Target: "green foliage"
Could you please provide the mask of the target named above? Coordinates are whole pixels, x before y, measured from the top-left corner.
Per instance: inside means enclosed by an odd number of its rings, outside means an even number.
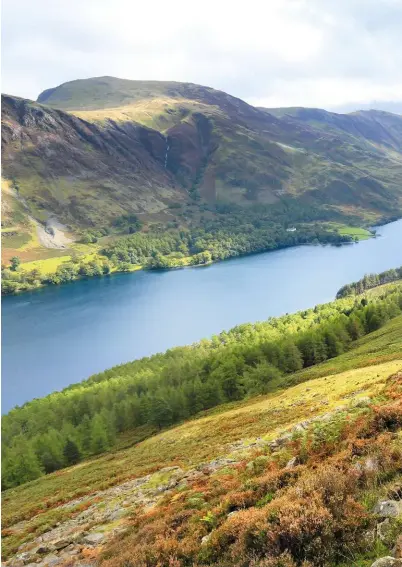
[[[66,441],[63,451],[64,458],[67,465],[76,464],[81,459],[81,454],[77,445],[70,437]]]
[[[205,265],[232,257],[304,244],[329,244],[338,245],[351,241],[351,236],[339,234],[325,228],[325,223],[313,221],[326,221],[328,213],[325,209],[307,206],[288,198],[279,204],[268,207],[261,206],[251,207],[246,210],[236,206],[219,204],[215,207],[202,206],[214,214],[213,218],[208,220],[203,217],[195,228],[181,230],[176,222],[173,227],[153,226],[146,232],[138,232],[142,225],[135,215],[122,215],[115,220],[115,226],[119,231],[128,232],[130,236],[120,237],[100,250],[94,259],[88,262],[81,262],[75,253],[70,262],[66,262],[60,265],[55,272],[48,275],[3,267],[2,273],[3,277],[2,293],[6,295],[33,289],[41,285],[59,285],[84,277],[99,277],[115,272],[129,272],[135,266],[151,269],[167,269],[178,268],[190,265]],[[81,242],[94,243],[107,234],[107,228],[85,231],[81,236]],[[291,232],[285,230],[289,223],[296,225],[298,230]]]
[[[348,350],[354,340],[380,327],[402,311],[402,290],[400,285],[393,284],[376,293],[368,295],[364,304],[352,296],[291,315],[270,319],[263,323],[241,325],[192,346],[176,348],[169,351],[113,368],[66,389],[12,410],[3,419],[3,442],[4,474],[3,485],[7,488],[76,462],[87,456],[104,452],[114,446],[116,435],[140,426],[162,429],[225,402],[232,402],[249,396],[267,393],[292,378],[292,373],[332,358]],[[23,446],[29,462],[24,473],[14,464],[21,462],[21,456],[17,457],[19,446]]]
[[[113,225],[120,230],[128,231],[131,235],[132,234],[140,230],[142,226],[142,223],[136,215],[132,214],[122,215],[114,220]]]
[[[26,440],[22,434],[13,438],[13,443],[11,447],[6,453],[2,459],[2,486],[6,488],[16,486],[34,479],[42,475],[43,471],[39,463],[38,457],[35,453],[33,445]]]
[[[18,268],[21,262],[20,261],[19,257],[15,256],[13,256],[10,261],[10,269],[15,272]]]
[[[325,229],[318,225],[304,224],[319,219],[325,219],[327,214],[324,210],[298,204],[291,199],[287,199],[284,203],[267,208],[263,206],[256,208],[250,207],[247,211],[233,205],[219,205],[212,211],[219,214],[211,220],[204,220],[199,227],[188,230],[173,230],[161,232],[138,233],[128,237],[120,239],[104,248],[102,252],[116,267],[120,261],[133,264],[142,264],[151,269],[164,269],[178,267],[188,264],[177,253],[192,257],[189,263],[193,265],[206,264],[231,257],[309,243],[338,244],[351,241],[350,235],[341,235]],[[289,232],[285,229],[289,222],[300,223],[296,232]]]
[[[391,269],[378,274],[367,274],[360,280],[344,286],[337,292],[337,298],[341,298],[350,295],[356,295],[361,294],[368,290],[378,286],[398,280],[402,278],[402,267]]]

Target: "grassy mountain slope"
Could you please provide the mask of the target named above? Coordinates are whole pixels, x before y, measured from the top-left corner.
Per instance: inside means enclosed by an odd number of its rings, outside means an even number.
[[[119,408],[112,420],[157,413],[157,421],[140,420],[136,426],[121,430],[116,442],[105,453],[3,492],[3,546],[12,566],[18,561],[34,562],[40,557],[73,566],[98,555],[101,564],[139,567],[151,565],[186,567],[190,565],[265,566],[252,561],[268,554],[272,567],[292,567],[305,559],[312,566],[343,564],[343,560],[362,556],[361,566],[368,565],[366,559],[392,547],[399,524],[393,520],[384,539],[365,541],[365,534],[376,525],[373,506],[377,498],[397,489],[401,470],[400,431],[402,424],[401,388],[402,346],[401,283],[393,282],[309,310],[254,325],[241,325],[210,340],[113,368],[86,381],[16,409],[3,419],[3,483],[12,473],[26,475],[33,461],[31,438],[47,462],[58,441],[56,428],[84,447],[86,441],[102,440],[111,423],[99,422],[108,407]],[[190,404],[212,393],[211,386],[222,380],[222,387],[233,393],[235,386],[260,375],[263,370],[265,394],[244,399],[229,395],[230,403],[203,400],[207,409],[167,429],[168,406],[184,411],[188,393]],[[289,331],[303,355],[307,368],[280,376],[267,363],[287,351],[284,361],[290,364]],[[282,510],[274,541],[261,531],[263,548],[243,531],[257,529],[278,507]],[[344,353],[309,367],[310,344],[316,360],[323,360],[319,342],[324,336],[334,347],[339,336],[348,344]],[[314,479],[314,491],[307,491],[305,499],[295,505],[294,495]],[[287,533],[287,514],[298,524],[297,532]],[[317,507],[309,520],[304,516],[307,500]],[[351,341],[362,324],[369,325],[362,338]],[[10,463],[9,445],[17,443],[16,460]],[[242,525],[231,524],[232,512],[239,515]],[[241,356],[248,365],[237,375]],[[203,377],[197,360],[204,363],[207,374]],[[139,406],[135,404],[137,390],[142,392]],[[206,388],[200,398],[201,379]],[[288,552],[287,564],[279,556]],[[329,479],[333,491],[328,501]],[[310,537],[318,539],[310,549]],[[322,531],[326,521],[331,529]],[[275,349],[276,339],[282,350]],[[154,409],[162,404],[163,412]]]
[[[123,130],[116,129],[102,130],[69,114],[14,97],[3,96],[3,172],[13,183],[19,197],[24,200],[31,214],[39,220],[45,220],[52,212],[64,221],[77,226],[87,226],[103,224],[106,219],[115,217],[127,212],[144,212],[155,213],[166,208],[169,201],[183,199],[184,195],[164,169],[163,160],[165,141],[162,135],[133,124]],[[159,160],[152,155],[153,150],[159,155]]]
[[[212,123],[217,146],[202,173],[204,181],[200,188],[201,195],[245,203],[255,201],[270,202],[285,192],[300,193],[317,189],[326,204],[359,206],[368,209],[382,209],[386,198],[397,192],[401,175],[402,121],[399,116],[388,113],[371,111],[349,115],[338,115],[319,110],[297,109],[290,121],[287,112],[272,113],[252,107],[240,100],[213,89],[185,83],[128,81],[104,77],[68,83],[40,96],[39,101],[74,112],[91,121],[106,121],[111,118],[122,122],[134,120],[155,128],[172,137],[172,166],[182,168],[180,155],[176,155],[175,143],[184,126],[194,125],[194,114],[204,114]],[[305,116],[313,113],[313,117],[306,121]],[[349,171],[345,176],[345,166]]]
[[[169,565],[186,566],[191,557],[199,565],[260,565],[249,561],[261,553],[260,548],[236,530],[236,518],[228,519],[229,512],[238,513],[244,530],[251,529],[261,510],[267,513],[277,504],[288,513],[289,506],[284,499],[295,483],[306,482],[313,470],[316,479],[330,475],[340,516],[337,521],[326,511],[328,522],[340,521],[354,530],[337,536],[340,545],[337,564],[347,548],[353,557],[362,552],[362,565],[372,564],[364,559],[389,551],[396,533],[389,533],[386,541],[361,545],[358,541],[374,522],[372,508],[377,498],[391,490],[398,473],[398,454],[392,432],[402,425],[400,402],[401,337],[402,319],[400,315],[384,327],[358,341],[353,350],[294,377],[296,385],[247,401],[226,406],[140,442],[146,432],[140,429],[124,436],[115,450],[98,458],[47,476],[5,493],[3,499],[3,544],[5,553],[14,553],[18,545],[33,558],[53,555],[51,542],[64,540],[56,556],[74,566],[81,559],[101,555],[104,565]],[[329,564],[320,554],[336,552],[336,545],[322,534],[310,552],[306,541],[297,552],[298,531],[286,542],[294,558],[301,553],[314,565]],[[335,482],[336,478],[353,478],[353,472],[371,459],[382,464],[367,476],[361,476],[359,488],[351,483],[347,489]],[[384,420],[386,415],[394,415],[399,426],[389,432]],[[298,515],[298,504],[292,499],[294,522],[309,521]],[[322,492],[318,481],[313,494],[309,492],[310,505]],[[229,543],[222,547],[221,538],[228,528],[232,530]],[[169,546],[162,545],[161,537],[168,538]],[[203,538],[210,533],[212,539],[205,544]],[[360,452],[352,456],[357,442]],[[296,465],[286,466],[294,456]],[[312,515],[305,537],[312,528]],[[142,563],[147,552],[150,563]],[[78,550],[78,555],[70,554],[73,548]],[[41,544],[36,538],[44,533]],[[349,504],[343,509],[342,498]],[[274,557],[280,553],[280,549],[272,552]],[[291,430],[293,437],[283,435]]]

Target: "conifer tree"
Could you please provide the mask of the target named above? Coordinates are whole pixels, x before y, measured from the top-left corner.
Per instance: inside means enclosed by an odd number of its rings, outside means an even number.
[[[173,413],[171,408],[167,401],[163,398],[159,396],[152,399],[150,414],[151,423],[158,426],[159,429],[170,424],[172,420]]]
[[[65,444],[63,451],[64,458],[67,465],[72,465],[77,463],[80,461],[81,455],[80,451],[76,443],[70,438],[68,438]]]
[[[107,425],[103,418],[100,414],[96,414],[91,421],[91,454],[97,454],[101,453],[105,451],[109,448],[109,441],[108,436]]]

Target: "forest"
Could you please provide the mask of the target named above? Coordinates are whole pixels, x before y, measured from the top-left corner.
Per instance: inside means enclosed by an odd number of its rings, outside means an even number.
[[[128,272],[135,266],[147,269],[168,269],[194,265],[203,265],[233,257],[305,244],[323,244],[338,245],[354,242],[354,237],[328,228],[324,223],[330,220],[345,221],[344,216],[288,199],[282,203],[268,207],[262,205],[246,209],[233,205],[220,204],[213,207],[202,204],[181,210],[177,214],[179,218],[164,225],[145,225],[134,215],[125,215],[116,219],[112,228],[104,227],[85,231],[81,236],[81,242],[94,244],[103,237],[113,236],[112,241],[99,248],[98,253],[90,261],[84,261],[78,254],[73,253],[70,261],[62,263],[53,274],[42,274],[38,269],[24,270],[17,255],[6,265],[2,266],[2,293],[6,295],[34,289],[43,285],[58,285],[83,278],[107,276],[113,272]],[[201,214],[200,220],[191,219],[196,211]],[[289,227],[297,229],[290,232]],[[348,217],[347,222],[354,221]]]
[[[3,441],[3,463],[2,488],[7,489],[75,463],[89,456],[99,454],[111,448],[120,434],[141,426],[146,427],[146,436],[224,403],[266,393],[287,383],[298,370],[317,364],[347,351],[356,339],[379,328],[402,311],[402,287],[398,284],[392,284],[375,293],[364,296],[351,295],[307,310],[254,324],[242,324],[229,331],[189,346],[175,348],[159,354],[116,367],[41,399],[36,399],[12,410],[2,419]]]
[[[344,285],[337,293],[336,297],[339,298],[346,297],[352,295],[357,295],[363,293],[368,290],[384,284],[396,281],[402,278],[402,267],[392,269],[376,274],[367,274],[361,279],[356,282]]]

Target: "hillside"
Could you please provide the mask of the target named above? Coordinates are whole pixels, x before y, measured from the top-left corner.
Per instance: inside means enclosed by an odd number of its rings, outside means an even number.
[[[400,519],[375,506],[378,499],[393,501],[386,505],[399,513],[401,466],[400,438],[402,423],[401,391],[402,347],[401,284],[392,283],[290,316],[254,325],[243,325],[199,345],[177,349],[113,369],[63,391],[13,410],[3,422],[3,442],[8,446],[11,433],[19,431],[20,452],[13,464],[23,475],[33,471],[30,443],[58,408],[62,422],[56,429],[68,433],[80,447],[88,424],[79,424],[84,412],[100,412],[117,402],[117,419],[125,413],[128,424],[134,415],[141,416],[145,406],[156,418],[122,431],[109,451],[6,491],[3,495],[3,553],[15,557],[7,564],[16,566],[36,562],[55,565],[154,566],[294,567],[304,561],[304,566],[370,565],[375,558],[391,553],[400,529]],[[203,405],[175,426],[172,411],[184,410],[186,397]],[[230,397],[217,401],[210,386],[216,381]],[[135,409],[135,391],[143,390],[148,405]],[[92,432],[98,440],[110,429],[99,423]],[[299,349],[306,368],[296,370],[295,348]],[[250,390],[243,402],[236,393],[241,382]],[[162,412],[151,410],[150,401],[166,400]],[[272,367],[287,360],[287,372],[281,376]],[[54,440],[46,447],[54,452],[57,434],[49,431]],[[243,379],[235,368],[244,358]],[[325,338],[327,351],[318,345]],[[201,361],[207,374],[199,373]],[[189,388],[183,388],[190,372]],[[208,389],[201,391],[197,379]],[[310,359],[312,344],[315,361]]]
[[[164,268],[207,263],[233,256],[314,242],[337,244],[372,235],[364,230],[378,222],[398,218],[402,209],[402,117],[385,112],[367,111],[341,115],[317,109],[259,109],[223,92],[194,84],[151,81],[132,81],[103,77],[69,82],[41,93],[38,103],[3,94],[2,115],[2,197],[2,260],[5,267],[3,293],[13,293],[90,276],[135,270],[143,267]],[[9,262],[15,256],[23,264],[19,270]],[[289,226],[298,230],[289,235]],[[130,241],[125,237],[137,232]]]
[[[112,120],[121,123],[136,121],[158,130],[168,136],[170,142],[168,165],[184,184],[197,181],[199,194],[208,201],[221,200],[246,204],[252,202],[272,203],[283,195],[307,193],[313,198],[327,205],[340,206],[350,205],[379,213],[387,207],[385,200],[392,197],[395,206],[400,199],[399,186],[401,174],[402,120],[400,116],[374,111],[343,116],[316,110],[313,120],[305,120],[302,113],[311,114],[312,110],[303,108],[294,121],[251,106],[242,101],[223,92],[193,84],[151,81],[147,82],[122,80],[108,77],[69,82],[40,95],[38,101],[56,107],[71,111],[84,119],[105,124]],[[200,163],[192,163],[193,154],[183,152],[183,139],[201,126],[205,150]]]
[[[388,113],[371,111],[343,116],[302,108],[291,115],[255,108],[228,94],[195,84],[149,81],[131,81],[102,77],[71,82],[46,91],[33,103],[6,96],[3,102],[3,173],[6,178],[14,180],[33,215],[41,220],[52,213],[73,227],[111,222],[124,209],[146,216],[167,211],[167,204],[194,197],[212,205],[221,202],[249,205],[255,203],[271,204],[290,194],[365,218],[378,218],[395,214],[400,210],[402,118]]]

